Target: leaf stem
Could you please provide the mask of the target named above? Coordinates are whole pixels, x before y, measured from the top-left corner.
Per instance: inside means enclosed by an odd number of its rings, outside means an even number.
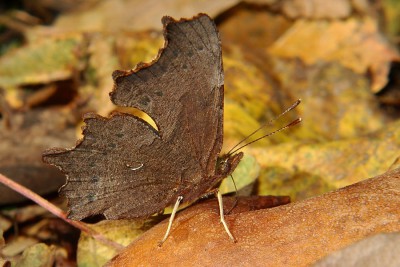
[[[66,222],[91,236],[100,242],[108,246],[112,247],[118,251],[122,250],[125,247],[114,241],[109,239],[100,233],[89,227],[85,223],[68,219],[66,213],[56,206],[32,191],[25,187],[15,182],[9,178],[4,175],[0,173],[0,183],[2,183],[8,187],[19,193],[24,196],[33,201],[54,215],[58,217]]]

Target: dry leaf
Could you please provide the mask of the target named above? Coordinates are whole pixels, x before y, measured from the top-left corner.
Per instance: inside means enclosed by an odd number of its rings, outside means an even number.
[[[283,92],[277,92],[274,87],[269,84],[269,79],[262,70],[255,64],[246,60],[240,52],[231,54],[224,56],[225,93],[224,116],[224,149],[227,151],[254,131],[277,116],[288,107],[296,100],[288,97],[281,101],[276,101]],[[288,132],[283,132],[278,135],[263,139],[252,145],[261,147],[273,143],[280,143],[290,140],[287,136],[292,134]],[[285,116],[285,118],[273,124],[259,132],[258,137],[271,131],[296,118],[297,114],[293,111]],[[254,140],[255,138],[249,140]]]
[[[360,181],[366,177],[374,176],[387,170],[399,156],[400,144],[400,122],[391,123],[378,132],[362,137],[345,140],[328,142],[317,144],[285,144],[267,149],[253,148],[248,151],[256,158],[260,164],[262,169],[259,181],[259,193],[264,194],[288,194],[294,199],[299,196],[306,197],[314,193],[321,193],[333,188],[339,188]]]
[[[37,109],[26,112],[11,112],[10,118],[6,118],[6,113],[0,122],[0,172],[21,184],[40,194],[45,194],[56,191],[65,181],[65,176],[57,169],[44,164],[41,159],[42,151],[50,146],[64,146],[71,147],[75,141],[75,126],[72,125],[75,118],[71,118],[71,110],[54,110],[50,109],[44,110]],[[0,204],[12,203],[17,201],[26,200],[25,197],[1,184],[0,187]],[[10,120],[7,126],[6,120]]]
[[[58,248],[54,246],[48,246],[42,243],[38,243],[26,249],[23,253],[21,257],[13,263],[14,266],[23,267],[29,267],[56,266],[60,266],[61,262],[57,262],[57,258],[61,257],[65,259],[67,257],[67,253],[62,249]]]
[[[161,30],[160,20],[162,16],[167,15],[177,18],[186,17],[190,17],[200,12],[206,13],[213,17],[231,7],[239,2],[238,0],[228,0],[216,1],[208,0],[204,1],[166,0],[161,3],[156,0],[147,1],[135,0],[115,0],[111,1],[100,1],[89,9],[71,13],[61,16],[55,23],[51,29],[42,27],[38,27],[36,31],[30,33],[32,36],[68,32],[91,32],[102,31],[115,33],[121,31],[140,31],[152,29],[156,29]]]
[[[0,236],[1,238],[2,236],[1,234],[5,231],[9,230],[13,225],[13,223],[10,219],[5,217],[2,215],[0,215]],[[0,248],[2,247],[2,241],[0,237]]]
[[[391,61],[399,60],[399,55],[397,51],[391,47],[379,31],[376,22],[371,18],[355,19],[357,18],[351,18],[346,20],[328,21],[312,21],[300,20],[296,21],[292,28],[285,33],[274,45],[269,48],[271,55],[284,58],[300,58],[305,64],[312,65],[320,61],[333,62],[337,62],[357,73],[364,74],[371,73],[372,77],[372,83],[371,87],[373,92],[379,91],[386,85]]]
[[[382,1],[382,7],[384,15],[385,21],[385,28],[386,32],[390,37],[395,39],[398,38],[400,31],[400,26],[399,22],[400,18],[400,2],[395,0],[393,1]]]
[[[218,24],[218,28],[221,33],[223,52],[224,55],[230,54],[236,51],[230,51],[232,46],[241,47],[242,49],[242,53],[249,57],[253,60],[257,60],[257,57],[261,57],[261,62],[256,62],[261,64],[265,53],[265,48],[271,45],[287,30],[292,26],[293,21],[278,12],[267,12],[263,9],[246,8],[244,7],[235,9],[233,14],[227,16]]]
[[[46,210],[42,207],[38,205],[33,204],[31,205],[26,205],[22,207],[18,208],[10,209],[6,209],[1,211],[1,214],[7,216],[8,218],[12,218],[12,222],[15,224],[21,224],[29,222],[41,217],[45,216],[49,214],[47,210]]]
[[[37,84],[42,84],[54,81],[70,79],[74,73],[80,70],[84,67],[82,60],[82,56],[84,55],[85,41],[82,35],[70,35],[72,36],[53,38],[49,39],[47,38],[27,45],[8,53],[0,59],[0,86],[4,88],[12,88],[18,85]]]
[[[4,229],[2,226],[0,229],[0,249],[2,249],[5,245],[5,241],[3,236],[4,230]]]
[[[92,228],[106,237],[122,245],[127,245],[130,243],[136,238],[153,226],[156,221],[151,219],[147,220],[119,220],[103,221],[91,226]],[[77,255],[77,262],[79,266],[102,266],[114,256],[115,256],[117,252],[109,247],[101,243],[84,233],[82,233],[79,241]]]
[[[243,8],[221,22],[219,29],[221,33],[223,50],[224,73],[225,79],[225,98],[227,102],[225,121],[227,126],[226,136],[238,136],[238,134],[231,131],[229,125],[231,118],[239,125],[238,129],[242,134],[239,139],[244,138],[255,129],[258,128],[257,124],[247,124],[246,120],[242,120],[241,112],[237,113],[239,109],[247,113],[248,117],[261,123],[265,123],[275,116],[281,113],[283,109],[293,103],[297,98],[291,98],[289,90],[285,88],[278,88],[271,74],[271,67],[269,55],[266,52],[265,48],[272,44],[282,34],[290,27],[291,22],[286,19],[282,16],[269,13],[262,10],[256,11]],[[227,107],[231,104],[227,101],[231,101],[240,105],[237,107]],[[282,95],[289,96],[283,100]],[[268,139],[261,142],[269,143]]]
[[[17,255],[33,245],[38,243],[38,240],[33,238],[23,236],[19,236],[8,242],[7,243],[1,250],[1,255],[7,258],[8,257],[12,257]]]
[[[400,232],[395,233],[390,233],[380,234],[366,238],[343,249],[333,253],[325,258],[317,262],[313,267],[338,266],[357,267],[355,266],[372,267],[377,266],[394,267],[400,265]]]
[[[115,53],[115,38],[113,37],[98,33],[91,35],[90,41],[88,47],[88,52],[90,55],[88,62],[88,68],[85,72],[87,80],[84,86],[79,87],[81,98],[85,99],[85,98],[89,99],[88,106],[96,110],[98,114],[105,116],[109,115],[110,112],[116,108],[109,100],[109,93],[114,84],[110,74],[116,69],[120,67],[117,56]]]
[[[302,0],[286,0],[288,1],[283,1],[282,10],[284,14],[291,18],[302,18],[325,19],[346,18],[351,14],[352,10],[351,1],[349,0],[337,0],[333,1],[317,0],[310,0],[306,1]]]
[[[305,66],[296,59],[290,60],[280,60],[276,59],[273,64],[274,72],[282,87],[290,89],[292,94],[302,98],[302,104],[296,109],[299,115],[303,120],[301,127],[297,127],[295,131],[290,133],[291,138],[303,141],[319,142],[349,138],[354,138],[358,136],[362,136],[385,127],[391,120],[380,107],[378,100],[370,91],[370,82],[364,75],[356,73],[343,66],[338,63],[320,63],[314,66]]]
[[[240,213],[226,216],[227,223],[238,242],[234,243],[229,239],[219,221],[218,209],[215,201],[196,205],[178,214],[174,222],[171,234],[161,248],[156,245],[164,234],[167,224],[166,220],[144,234],[110,262],[107,266],[138,266],[144,263],[148,266],[171,265],[210,266],[307,266],[337,250],[376,233],[400,231],[400,213],[398,208],[400,204],[400,168],[392,171],[339,190],[317,197],[274,208]]]
[[[264,165],[267,164],[270,166],[264,166],[260,172],[260,175],[256,183],[255,193],[261,195],[269,194],[276,195],[288,195],[294,201],[301,200],[328,192],[338,188],[333,183],[318,175],[318,171],[314,172],[307,172],[301,169],[301,167],[297,169],[295,166],[290,166],[293,168],[288,168],[282,164],[278,164],[274,161],[268,163],[263,159],[259,161]],[[284,158],[296,157],[296,153],[285,155],[279,154]],[[296,150],[296,146],[294,144],[290,149],[288,144],[287,149],[292,150]],[[270,150],[277,151],[280,146],[277,147]],[[287,151],[284,147],[283,151]]]

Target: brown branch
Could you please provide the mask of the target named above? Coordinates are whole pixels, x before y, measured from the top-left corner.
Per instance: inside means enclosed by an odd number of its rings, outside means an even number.
[[[60,218],[69,224],[77,228],[91,236],[100,242],[114,248],[118,251],[123,250],[124,246],[109,239],[100,233],[89,227],[85,223],[68,219],[66,213],[56,206],[32,191],[25,187],[13,181],[7,177],[0,173],[0,182],[17,192],[31,200],[47,210],[54,215]]]

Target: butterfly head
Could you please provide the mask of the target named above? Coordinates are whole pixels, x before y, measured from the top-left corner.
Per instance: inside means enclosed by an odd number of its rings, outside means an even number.
[[[243,156],[243,152],[239,152],[239,153],[233,155],[231,154],[226,154],[222,156],[217,158],[216,174],[225,177],[233,173],[233,172],[239,163]]]

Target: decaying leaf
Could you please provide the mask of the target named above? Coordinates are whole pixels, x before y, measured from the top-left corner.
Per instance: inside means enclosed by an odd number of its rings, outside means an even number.
[[[260,11],[259,12],[244,9],[236,11],[235,15],[227,18],[222,22],[219,28],[221,32],[223,52],[224,71],[225,79],[225,97],[228,105],[232,102],[239,105],[242,110],[253,120],[263,123],[282,112],[282,110],[297,99],[289,97],[289,93],[284,87],[277,91],[277,86],[271,73],[271,68],[269,55],[265,52],[265,48],[271,45],[289,28],[292,23],[283,16]],[[238,129],[242,132],[241,138],[245,137],[252,131],[257,128],[255,124],[248,124],[242,117],[237,107],[231,112],[226,112],[225,123],[227,129],[226,136],[233,136],[238,135],[229,130],[228,124],[233,121],[239,125]],[[270,140],[263,140],[265,145]],[[282,95],[288,96],[287,98],[282,99]],[[231,108],[227,106],[227,110]]]
[[[39,243],[29,247],[25,250],[20,258],[14,262],[15,266],[26,267],[31,267],[54,266],[60,266],[62,263],[60,258],[66,259],[67,255],[63,249],[58,248],[54,246],[48,246],[43,243]]]
[[[352,267],[361,266],[368,267],[379,266],[394,267],[400,265],[400,232],[395,233],[388,233],[380,234],[366,238],[332,254],[317,262],[313,267],[338,266],[347,266]]]
[[[345,18],[349,16],[352,10],[352,4],[350,0],[338,0],[334,1],[314,0],[305,1],[299,0],[288,0],[283,2],[282,7],[282,11],[288,16],[292,18],[303,18],[324,19]]]
[[[52,31],[57,33],[73,31],[82,32],[90,32],[103,31],[107,32],[132,31],[140,31],[152,29],[161,29],[159,21],[155,19],[167,15],[174,17],[191,17],[195,14],[202,12],[214,16],[238,3],[238,0],[232,0],[214,1],[210,0],[204,1],[194,1],[168,0],[161,3],[156,0],[147,1],[135,0],[123,1],[117,0],[115,1],[99,1],[88,10],[79,11],[62,16],[56,22]],[[47,34],[52,33],[47,28],[37,28],[35,35]]]
[[[289,60],[280,60],[275,58],[271,67],[274,69],[275,76],[279,81],[282,87],[291,91],[291,94],[302,96],[303,103],[296,110],[303,119],[302,127],[298,127],[295,131],[290,132],[291,140],[297,139],[301,141],[322,142],[334,140],[338,140],[358,137],[385,128],[388,122],[392,121],[380,107],[378,100],[371,92],[369,79],[362,74],[358,74],[338,63],[327,63],[323,62],[319,63],[314,66],[307,66],[295,59]]]
[[[3,238],[4,229],[2,228],[0,228],[0,248],[1,250],[4,246],[5,244],[4,236]]]
[[[375,233],[400,231],[400,214],[398,208],[400,204],[400,168],[384,174],[324,195],[270,209],[259,210],[239,213],[225,216],[230,229],[238,242],[234,243],[228,238],[219,221],[219,216],[216,201],[193,206],[178,214],[174,222],[170,236],[161,248],[156,245],[162,237],[167,225],[167,221],[162,222],[145,233],[135,241],[125,250],[113,259],[107,266],[135,266],[145,263],[149,265],[165,265],[216,266],[220,265],[227,266],[308,266],[332,252],[342,248]]]
[[[1,253],[2,256],[10,258],[17,255],[21,253],[26,249],[38,243],[38,239],[22,236],[18,236],[11,241],[7,242],[7,245],[2,248]]]
[[[56,191],[65,181],[64,175],[58,170],[44,164],[41,159],[41,152],[51,144],[58,145],[73,146],[75,139],[75,127],[74,122],[75,118],[71,115],[69,110],[44,110],[38,109],[27,112],[19,112],[15,111],[11,113],[9,118],[4,117],[0,121],[0,172],[21,184],[40,194],[44,194]],[[25,200],[25,198],[19,194],[1,184],[0,187],[0,204],[12,203],[18,201]]]
[[[265,166],[261,169],[259,178],[257,179],[256,186],[254,191],[261,195],[269,194],[274,195],[289,195],[293,201],[301,200],[328,192],[338,188],[331,182],[326,180],[314,172],[308,172],[298,169],[294,166],[290,168],[275,163],[274,161]],[[292,148],[279,146],[270,150],[276,151],[280,148],[285,151],[291,151]],[[296,153],[292,153],[294,154],[287,157],[296,157]],[[262,165],[266,164],[266,162],[262,160]],[[295,149],[296,145],[292,147]],[[287,155],[280,155],[284,157]]]
[[[109,90],[114,85],[110,75],[115,69],[119,68],[118,58],[115,54],[115,38],[113,37],[98,33],[92,35],[88,46],[88,52],[90,53],[90,57],[88,61],[88,68],[85,73],[87,81],[84,86],[80,86],[80,93],[82,98],[87,98],[90,100],[88,106],[96,109],[98,113],[105,116],[109,114],[115,107],[109,100]]]
[[[85,41],[82,35],[45,39],[30,44],[24,47],[8,54],[0,58],[0,86],[4,88],[11,88],[17,85],[36,84],[40,83],[42,84],[57,80],[63,80],[71,78],[74,73],[80,70],[84,67],[82,60],[82,56],[84,55]]]
[[[0,235],[2,238],[2,233],[10,229],[13,225],[12,221],[8,218],[4,217],[5,216],[0,215]],[[0,248],[5,244],[1,242],[5,241],[0,238]]]
[[[360,181],[366,177],[370,177],[381,173],[390,168],[390,167],[399,155],[400,145],[399,141],[400,139],[400,122],[396,122],[389,125],[385,128],[375,133],[362,137],[345,140],[327,142],[312,145],[306,144],[301,144],[297,145],[289,144],[271,147],[268,149],[252,148],[251,153],[257,159],[260,164],[262,169],[259,181],[259,194],[289,194],[293,199],[302,198],[327,191],[334,188],[339,188]]]
[[[129,220],[107,221],[102,221],[90,227],[110,239],[122,245],[126,246],[143,233],[152,227],[158,220],[147,219],[149,220]],[[102,266],[118,253],[109,247],[97,241],[83,232],[79,241],[77,255],[77,262],[79,266]]]
[[[358,73],[366,74],[368,70],[372,76],[372,83],[371,88],[373,92],[377,92],[386,85],[390,66],[390,61],[399,60],[399,53],[391,47],[389,45],[378,30],[377,24],[373,19],[369,18],[360,19],[353,18],[342,21],[313,21],[299,20],[268,50],[272,55],[284,58],[298,58],[307,64],[315,64],[321,60],[329,62],[339,62],[344,66]]]
[[[245,56],[239,50],[233,54],[229,53],[224,58],[224,73],[226,81],[225,86],[224,125],[224,136],[226,136],[224,143],[225,152],[229,150],[235,145],[261,126],[267,123],[272,119],[276,117],[296,100],[289,97],[282,101],[277,101],[279,94],[269,82],[268,78],[260,67],[256,63],[246,60]],[[291,140],[287,137],[292,136],[292,132],[281,132],[280,134],[260,140],[252,146],[264,147],[272,143],[279,143]],[[285,118],[277,122],[272,123],[258,133],[258,137],[272,131],[284,123],[295,119],[298,115],[294,111],[286,115]],[[239,47],[229,47],[236,50]]]
[[[400,2],[398,1],[389,0],[387,1],[382,1],[382,7],[383,11],[386,21],[385,29],[387,34],[392,38],[397,38],[400,32],[400,26],[398,22],[399,22],[400,16]]]
[[[163,2],[130,0],[96,1],[69,13],[61,13],[57,23],[25,31],[26,45],[0,58],[0,86],[4,87],[11,106],[29,108],[40,105],[58,90],[58,81],[73,80],[78,101],[85,101],[87,107],[105,116],[114,108],[108,100],[108,93],[112,87],[111,72],[115,69],[131,69],[140,61],[147,62],[154,58],[162,42],[160,19],[163,15],[188,18],[201,11],[215,18],[222,37],[225,84],[224,151],[228,150],[255,129],[278,114],[297,98],[302,98],[303,104],[283,121],[299,116],[303,118],[302,126],[274,136],[245,148],[244,153],[257,160],[245,165],[248,174],[234,174],[237,185],[246,184],[258,177],[254,190],[259,194],[289,195],[293,200],[302,200],[374,176],[398,165],[399,137],[397,116],[389,117],[373,93],[379,91],[386,82],[390,61],[399,59],[398,52],[388,44],[388,40],[398,44],[399,10],[397,1],[381,1],[379,7],[364,0],[310,0],[184,1],[168,0]],[[360,189],[350,194],[348,188],[319,197],[266,211],[242,212],[227,216],[228,224],[240,243],[232,245],[219,222],[217,203],[201,203],[178,214],[171,236],[161,250],[156,246],[166,228],[165,222],[151,230],[132,245],[133,252],[126,252],[116,258],[116,262],[129,260],[129,253],[141,260],[165,259],[171,263],[190,264],[209,259],[216,260],[209,265],[238,263],[256,255],[259,259],[252,265],[271,265],[285,259],[284,265],[307,265],[370,234],[386,231],[398,216],[398,192],[399,184],[395,185],[396,198],[392,198],[384,187],[390,174],[378,184],[354,187]],[[44,169],[39,155],[42,150],[50,146],[72,147],[75,139],[74,127],[80,133],[80,124],[68,119],[71,110],[67,107],[60,113],[48,109],[58,120],[49,115],[40,116],[35,109],[15,115],[10,128],[4,128],[8,114],[1,109],[0,140],[0,172],[42,193],[52,191],[64,182],[64,177],[54,169]],[[80,264],[100,265],[115,254],[83,235],[79,245],[78,260]],[[0,224],[7,231],[12,232],[12,218],[25,223],[37,214],[29,208],[23,210],[11,210]],[[136,234],[135,224],[130,225],[122,221],[122,226],[104,224],[99,231],[107,230],[121,236]],[[12,197],[0,185],[0,204],[9,203],[23,198],[10,190]],[[15,247],[13,241],[7,240],[17,254],[29,244],[41,241],[27,239]],[[232,192],[230,177],[221,186]],[[33,248],[29,253],[44,257],[45,253]],[[193,250],[199,251],[199,258],[186,257]],[[339,254],[354,254],[349,246]],[[31,232],[40,227],[40,222],[31,227]],[[265,134],[279,126],[262,130]],[[226,199],[225,208],[229,209],[231,202]],[[130,114],[137,111],[119,109]],[[266,236],[261,242],[257,235]],[[309,261],[296,262],[294,258]]]

